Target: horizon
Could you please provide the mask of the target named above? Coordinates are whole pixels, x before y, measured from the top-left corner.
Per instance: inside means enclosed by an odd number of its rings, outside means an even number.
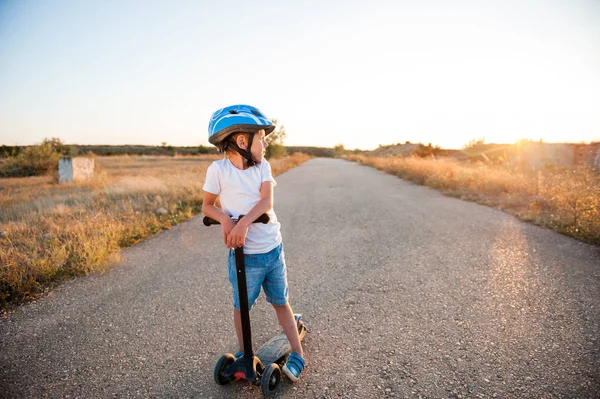
[[[0,126],[0,145],[34,145],[54,136],[69,145],[137,145],[208,146],[207,127],[211,113],[224,106],[237,103],[250,103],[286,127],[286,146],[332,147],[341,144],[347,149],[370,150],[407,141],[460,150],[471,141],[483,138],[488,143],[512,144],[521,139],[546,142],[579,144],[600,141],[600,2],[589,0],[567,2],[532,0],[447,3],[439,0],[389,2],[384,0],[285,3],[269,0],[254,2],[232,1],[227,7],[209,2],[183,2],[93,1],[79,3],[57,0],[50,3],[7,0],[0,3]]]
[[[84,147],[157,147],[190,148],[195,148],[201,146],[216,149],[212,144],[182,145],[173,145],[168,143],[162,144],[88,144],[66,143],[61,140],[61,143],[67,146]],[[379,148],[384,147],[410,145],[417,145],[438,147],[442,150],[457,151],[461,151],[469,147],[469,143],[459,148],[451,148],[438,146],[433,143],[411,142],[397,143],[381,144],[377,147],[372,149],[348,148],[344,147],[345,151],[373,151]],[[541,140],[521,139],[534,144],[546,144],[586,146],[600,144],[600,140],[585,142],[546,142]],[[483,141],[475,144],[487,146],[505,146],[518,145],[521,140],[512,143],[490,142]],[[300,147],[333,149],[335,146],[295,145],[283,143],[283,147]],[[0,144],[0,146],[13,147],[22,147],[40,145],[42,142],[33,144],[12,146],[10,145]],[[59,138],[46,138],[49,139],[61,139]]]

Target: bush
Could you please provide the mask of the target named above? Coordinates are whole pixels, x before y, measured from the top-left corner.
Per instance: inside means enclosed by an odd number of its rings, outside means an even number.
[[[0,145],[0,158],[5,158],[13,156],[15,156],[20,152],[21,148],[21,147],[17,146],[11,147],[13,146]]]
[[[315,157],[327,157],[331,158],[335,156],[334,150],[333,148],[321,147],[297,146],[286,146],[287,152],[291,154],[298,153],[303,153]]]
[[[335,157],[342,157],[346,155],[347,153],[343,144],[339,144],[339,145],[334,146],[334,151]]]
[[[19,177],[38,176],[57,171],[59,158],[64,155],[73,156],[76,151],[65,145],[56,137],[51,139],[46,139],[39,145],[28,146],[22,149],[17,155],[8,157],[7,160],[0,165],[0,177]]]

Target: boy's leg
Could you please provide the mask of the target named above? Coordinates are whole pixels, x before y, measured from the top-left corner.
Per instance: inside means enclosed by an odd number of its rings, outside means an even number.
[[[279,322],[287,337],[292,347],[292,351],[298,353],[302,357],[304,357],[303,350],[300,341],[297,328],[296,321],[294,317],[293,312],[289,304],[281,306],[273,305]]]
[[[286,268],[283,250],[283,246],[281,245],[269,253],[270,260],[269,265],[269,271],[267,272],[263,286],[267,299],[274,307],[279,322],[287,338],[291,345],[292,350],[283,368],[284,373],[295,383],[298,379],[305,365],[303,350],[301,345],[296,323],[293,312],[288,302],[288,289]]]
[[[282,243],[267,255],[269,259],[268,264],[269,269],[265,277],[263,288],[268,301],[275,309],[278,320],[286,335],[292,347],[292,351],[303,357],[303,351],[301,345],[293,312],[288,302],[287,269],[285,263],[285,258]]]

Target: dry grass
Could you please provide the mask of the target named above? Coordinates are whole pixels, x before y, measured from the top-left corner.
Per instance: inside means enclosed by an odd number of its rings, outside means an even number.
[[[272,174],[275,176],[280,174],[294,167],[298,166],[303,163],[310,159],[310,156],[304,153],[297,152],[290,155],[282,158],[274,159],[269,160],[272,170]]]
[[[569,169],[547,169],[536,171],[513,166],[504,166],[463,163],[449,159],[385,157],[358,156],[349,156],[349,159],[368,165],[416,183],[438,189],[446,194],[498,208],[527,220],[593,244],[600,245],[600,176],[591,169],[584,167]]]
[[[199,156],[160,157],[140,156],[96,157],[96,173],[93,181],[64,185],[53,184],[53,177],[41,177],[0,179],[0,228],[4,233],[0,238],[0,306],[5,307],[10,303],[38,296],[58,281],[68,277],[103,271],[116,260],[120,249],[129,246],[200,212],[202,203],[202,188],[207,167],[220,156]],[[305,162],[309,157],[303,154],[295,154],[288,157],[270,161],[275,175]]]

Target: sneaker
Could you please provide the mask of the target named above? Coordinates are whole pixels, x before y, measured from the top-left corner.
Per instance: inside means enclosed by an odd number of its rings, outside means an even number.
[[[288,377],[289,377],[292,382],[297,382],[303,369],[305,364],[305,360],[301,356],[295,352],[291,352],[284,366],[283,365],[283,370]]]
[[[244,352],[243,351],[239,351],[234,354],[235,359],[237,359],[243,356],[244,354]]]

